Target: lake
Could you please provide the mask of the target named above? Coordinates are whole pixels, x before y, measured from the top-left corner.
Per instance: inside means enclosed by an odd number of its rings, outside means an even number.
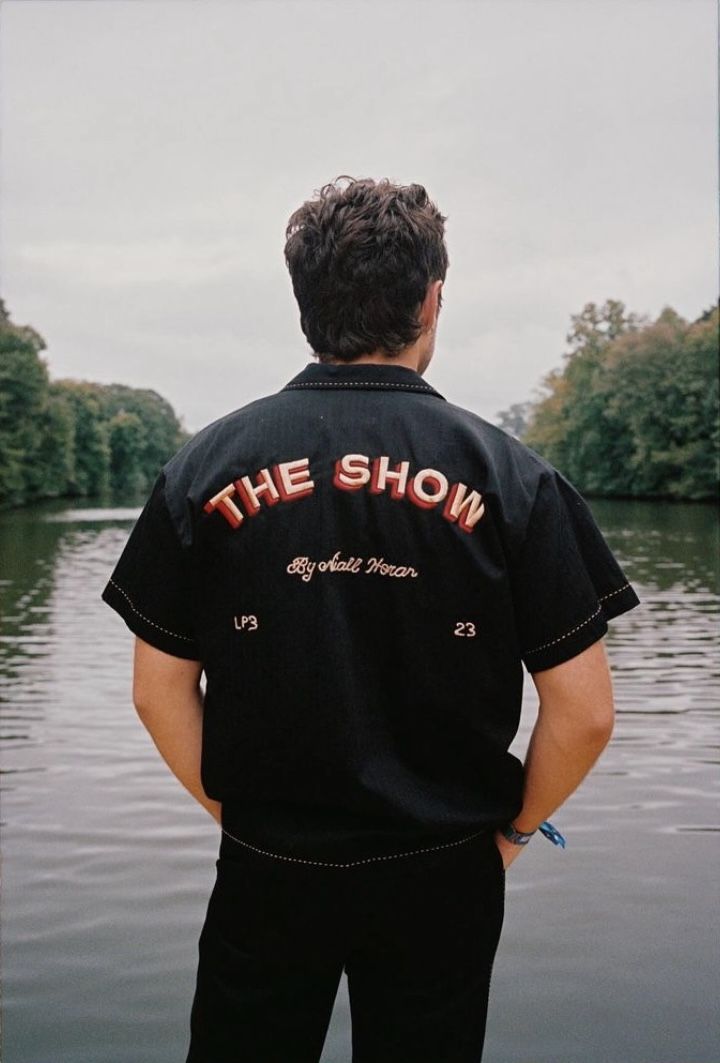
[[[132,634],[99,597],[143,502],[135,498],[123,508],[94,508],[91,502],[57,500],[0,516],[3,633],[0,645],[0,676],[4,696],[2,776],[2,960],[5,1063],[184,1063],[199,935],[215,873],[219,828],[170,774],[140,723],[131,702]],[[611,622],[606,644],[613,671],[617,720],[611,743],[581,788],[550,818],[568,839],[564,852],[539,836],[507,872],[505,923],[493,973],[484,1063],[716,1063],[720,1057],[720,885],[718,727],[720,668],[718,648],[718,522],[714,506],[600,499],[588,502],[642,603]],[[349,1005],[343,975],[321,1063],[350,1061]],[[511,749],[522,758],[535,715],[535,687],[526,673],[522,727]]]

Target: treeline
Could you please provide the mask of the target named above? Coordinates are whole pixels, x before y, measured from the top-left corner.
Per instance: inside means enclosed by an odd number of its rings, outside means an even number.
[[[587,495],[702,500],[717,498],[720,481],[720,421],[718,386],[720,314],[714,306],[690,324],[667,306],[654,322],[627,312],[622,301],[608,300],[601,308],[592,302],[572,318],[563,365],[544,376],[535,400],[516,404],[498,414],[498,423],[549,460]],[[163,463],[189,438],[169,403],[155,391],[66,379],[51,381],[43,351],[47,344],[33,328],[13,325],[0,298],[0,509],[50,497],[141,495],[148,490]]]
[[[710,308],[690,324],[667,306],[654,322],[627,312],[621,301],[609,300],[601,307],[591,302],[572,321],[563,367],[545,375],[535,401],[516,404],[498,415],[498,423],[559,468],[582,492],[589,495],[704,500],[717,498],[720,481],[720,420],[718,387],[719,307]]]
[[[190,437],[179,422],[170,404],[155,391],[69,379],[50,380],[47,362],[41,355],[47,344],[33,328],[14,325],[0,299],[0,508],[18,506],[43,498],[71,496],[107,496],[111,494],[142,494],[148,490],[164,462]]]

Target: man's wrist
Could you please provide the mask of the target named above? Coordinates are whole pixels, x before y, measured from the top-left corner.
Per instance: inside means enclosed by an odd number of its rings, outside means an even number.
[[[524,822],[520,817],[508,822],[515,828],[515,830],[524,834],[534,834],[537,830],[540,824],[539,822],[535,823]]]
[[[526,832],[520,831],[515,822],[510,822],[503,824],[500,828],[500,832],[507,841],[518,846],[523,846],[527,845],[536,832],[534,831]]]
[[[563,835],[548,821],[542,821],[535,830],[527,832],[520,831],[516,822],[508,822],[502,825],[498,829],[499,834],[512,844],[525,847],[538,831],[555,845],[565,848],[566,841]]]

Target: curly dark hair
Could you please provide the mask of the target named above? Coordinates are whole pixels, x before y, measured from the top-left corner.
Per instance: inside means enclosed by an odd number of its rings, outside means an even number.
[[[418,184],[398,185],[387,179],[353,178],[343,174],[314,192],[317,198],[305,202],[290,217],[286,230],[285,257],[299,309],[302,331],[319,360],[339,359],[348,362],[377,350],[390,358],[415,341],[422,330],[417,315],[431,281],[444,280],[449,263],[444,238],[445,218],[430,199],[424,187]],[[351,182],[343,188],[338,183],[345,180]]]

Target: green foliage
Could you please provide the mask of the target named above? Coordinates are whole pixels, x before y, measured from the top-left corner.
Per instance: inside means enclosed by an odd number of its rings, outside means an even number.
[[[46,363],[39,353],[45,347],[44,340],[31,330],[18,328],[10,323],[4,304],[0,299],[0,498],[36,491],[40,475],[35,458],[42,442],[42,415],[47,396],[49,376]]]
[[[572,321],[564,369],[552,371],[543,379],[541,396],[532,408],[523,441],[552,462],[587,495],[698,499],[717,498],[719,476],[720,424],[718,417],[718,307],[713,308],[691,324],[667,306],[654,323],[627,313],[621,302],[610,299],[600,308],[590,302]]]
[[[43,413],[42,430],[42,441],[36,456],[37,465],[42,471],[42,496],[58,496],[65,495],[74,476],[76,448],[75,416],[73,408],[65,395],[51,385]]]
[[[103,496],[110,492],[127,495],[141,494],[148,490],[164,462],[191,436],[182,428],[171,406],[156,391],[67,379],[50,382],[46,361],[39,354],[46,347],[43,339],[34,329],[13,325],[0,299],[0,507],[19,505],[45,497],[72,496]]]
[[[121,414],[133,415],[142,427],[142,432],[136,441],[137,451],[133,460],[137,460],[141,472],[146,478],[151,472],[153,480],[161,465],[190,437],[182,429],[171,405],[154,390],[146,389],[136,389],[120,384],[110,384],[103,388],[104,415],[109,422]]]
[[[109,488],[111,455],[109,441],[109,427],[105,419],[101,394],[102,386],[91,382],[68,380],[59,380],[52,385],[56,395],[63,400],[72,413],[74,432],[73,450],[75,459],[65,493],[72,495],[89,496],[106,493]]]
[[[114,491],[131,493],[139,491],[144,487],[145,479],[142,469],[142,456],[145,440],[145,432],[143,424],[137,414],[121,409],[108,421],[111,458],[111,483]]]

